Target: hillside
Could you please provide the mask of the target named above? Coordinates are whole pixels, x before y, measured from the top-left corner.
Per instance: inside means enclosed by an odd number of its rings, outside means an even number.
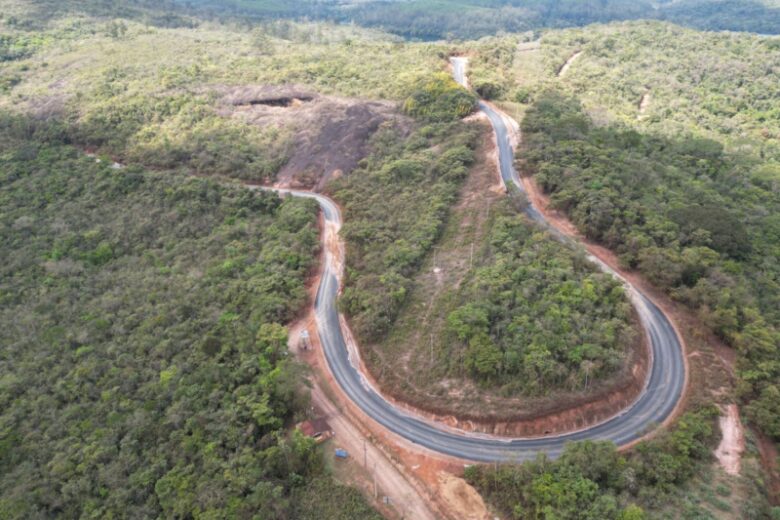
[[[777,410],[774,404],[779,374],[775,369],[780,339],[778,332],[778,213],[778,133],[774,92],[778,53],[776,39],[751,35],[702,33],[655,22],[635,22],[547,32],[538,42],[514,35],[468,44],[474,53],[473,84],[521,120],[522,140],[517,166],[549,199],[549,209],[567,216],[583,236],[616,252],[623,266],[640,274],[675,300],[693,310],[697,319],[713,337],[731,346],[736,353],[734,395],[743,405],[744,418],[757,431],[777,440]]]
[[[509,39],[484,44],[499,51],[479,66],[500,71],[491,75],[501,98],[523,118],[524,142],[520,165],[551,197],[552,206],[567,213],[584,235],[616,250],[624,264],[645,274],[653,283],[696,310],[704,322],[744,356],[739,367],[744,381],[739,390],[746,399],[761,398],[748,410],[767,433],[776,431],[773,412],[767,412],[777,375],[771,371],[758,376],[753,369],[776,356],[780,290],[778,265],[778,159],[780,132],[772,93],[777,85],[773,80],[780,56],[775,39],[748,35],[699,33],[663,24],[634,23],[547,34],[533,50],[518,52]],[[559,78],[562,63],[576,52],[580,52],[571,68]]]
[[[563,2],[522,0],[73,2],[0,0],[0,297],[0,517],[367,518],[407,516],[406,503],[376,488],[365,449],[386,458],[384,482],[398,482],[437,518],[473,511],[510,518],[765,518],[776,515],[772,451],[780,440],[780,184],[779,39],[745,32],[704,32],[693,28],[775,33],[780,30],[778,2],[716,0]],[[611,442],[571,442],[554,462],[535,450],[494,439],[502,464],[484,466],[421,449],[346,398],[323,346],[324,331],[347,335],[343,350],[361,388],[378,387],[404,419],[419,414],[441,431],[465,430],[528,437],[574,429],[604,440],[595,424],[623,414],[638,395],[655,396],[643,383],[654,332],[639,319],[635,286],[680,330],[688,388],[671,415],[645,421],[633,434],[653,434],[619,452]],[[527,196],[499,184],[497,135],[477,103],[480,96],[521,123],[515,164],[530,191]],[[311,390],[352,432],[318,446],[293,425],[326,415],[309,400]],[[738,473],[728,473],[711,454],[727,436],[726,409],[734,404],[746,427],[731,455]],[[341,218],[318,219],[315,202],[246,188],[244,182],[321,192]],[[593,250],[604,252],[634,285],[625,286],[592,263]],[[471,92],[452,80],[449,57],[468,56]],[[558,240],[562,230],[526,217],[531,201],[581,241]],[[288,350],[288,325],[296,336],[309,330],[313,348],[294,359]],[[332,258],[345,269],[343,279],[316,274]],[[335,330],[314,310],[330,304]],[[350,449],[348,460],[333,459],[336,447]]]
[[[481,82],[493,85],[493,97],[513,104],[511,110],[521,110],[536,94],[549,89],[556,89],[578,98],[597,123],[622,123],[641,131],[677,135],[688,133],[721,141],[729,151],[777,155],[780,133],[774,100],[778,86],[774,79],[780,61],[780,40],[748,34],[699,32],[660,22],[627,22],[545,33],[536,43],[517,37],[485,39],[474,47],[479,53],[474,65],[475,74]],[[568,59],[577,56],[560,79],[558,75]]]
[[[303,281],[313,264],[317,246],[314,206],[310,203],[179,176],[153,174],[137,168],[116,169],[61,143],[61,129],[5,116],[0,124],[0,184],[3,267],[0,314],[3,370],[0,514],[3,518],[215,515],[241,517],[259,513],[265,518],[308,517],[319,500],[343,496],[342,512],[360,519],[372,514],[353,491],[336,486],[325,473],[312,440],[284,431],[293,419],[306,413],[308,398],[301,381],[302,367],[288,357],[285,324],[307,300]]]

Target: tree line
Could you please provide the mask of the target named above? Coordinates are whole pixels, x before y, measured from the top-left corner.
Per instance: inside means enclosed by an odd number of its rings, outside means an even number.
[[[717,436],[713,419],[719,414],[715,408],[706,407],[687,413],[681,417],[674,428],[653,439],[642,442],[628,453],[619,453],[612,442],[588,441],[568,444],[559,458],[553,461],[543,455],[525,464],[476,465],[466,468],[465,476],[492,504],[508,518],[517,519],[641,520],[653,518],[714,518],[708,511],[682,498],[688,481],[705,469]],[[770,508],[764,499],[758,497],[745,503],[740,511],[733,511],[727,501],[730,492],[725,488],[717,488],[708,502],[717,510],[738,514],[740,518],[751,519],[767,518],[779,511]]]

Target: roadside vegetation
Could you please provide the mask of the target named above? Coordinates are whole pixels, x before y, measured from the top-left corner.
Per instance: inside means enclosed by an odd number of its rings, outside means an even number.
[[[778,328],[780,235],[776,215],[780,214],[777,192],[778,124],[771,99],[778,56],[775,39],[753,35],[701,33],[657,22],[634,22],[548,32],[537,42],[529,35],[491,38],[465,45],[473,49],[471,77],[475,88],[496,101],[522,122],[522,141],[517,166],[547,194],[552,208],[564,212],[585,236],[615,251],[626,268],[635,270],[674,299],[690,307],[706,327],[735,349],[737,379],[727,399],[740,398],[745,421],[777,442],[780,409],[776,406],[780,373],[775,369],[780,347]],[[769,510],[760,478],[752,497],[737,504],[723,499],[731,494],[725,485],[719,499],[707,484],[717,472],[705,455],[694,471],[678,480],[679,490],[658,501],[634,496],[649,518],[707,518],[716,517],[762,518],[778,512]],[[599,485],[599,491],[584,502],[542,493],[541,482],[514,474],[505,477],[516,484],[516,498],[502,502],[504,512],[519,506],[520,515],[580,517],[565,508],[575,503],[585,511],[605,493],[623,497],[622,507],[630,506],[625,493]],[[662,452],[675,443],[665,434],[650,445]],[[555,462],[547,482],[558,480],[557,470],[568,476],[571,468],[558,469]],[[648,497],[659,491],[647,481],[639,486]],[[562,78],[558,76],[565,62],[578,55]],[[749,449],[743,460],[749,466],[756,452]],[[490,489],[490,478],[484,478],[480,490]],[[595,517],[616,517],[599,510]],[[630,462],[642,446],[626,457]],[[479,469],[496,478],[488,468]]]
[[[628,303],[621,288],[610,278],[600,273],[579,252],[565,246],[524,219],[514,207],[491,191],[495,176],[482,161],[473,166],[439,240],[414,278],[407,299],[387,337],[362,344],[366,365],[388,394],[434,413],[469,418],[486,423],[519,420],[592,400],[595,394],[625,384],[631,377],[630,369],[642,349]]]
[[[532,519],[569,518],[601,520],[634,520],[670,518],[715,518],[708,504],[687,501],[688,482],[696,476],[710,472],[708,463],[717,436],[713,420],[718,412],[712,407],[684,414],[672,430],[654,439],[641,443],[628,454],[617,453],[613,443],[587,441],[568,445],[559,459],[552,461],[541,455],[536,461],[520,465],[472,466],[466,469],[466,479],[480,491],[498,511],[512,519]],[[716,515],[732,514],[744,519],[767,518],[772,513],[766,502],[759,498],[741,504],[741,510],[735,511],[722,499],[712,501]],[[720,496],[727,496],[727,487]]]
[[[780,372],[776,366],[779,346],[780,270],[776,260],[780,257],[780,201],[772,180],[773,164],[754,157],[724,153],[721,143],[691,136],[678,140],[642,134],[627,128],[594,126],[577,101],[553,93],[542,95],[524,118],[524,172],[534,175],[542,188],[551,195],[552,206],[565,212],[586,236],[614,249],[627,267],[638,270],[651,282],[696,311],[703,322],[738,351],[739,395],[750,404],[745,408],[748,418],[764,432],[780,440],[780,410],[776,407]]]
[[[308,518],[336,493],[346,499],[340,504],[342,518],[365,518],[374,515],[354,491],[340,490],[324,471],[321,456],[312,441],[285,429],[305,413],[308,399],[301,366],[288,357],[285,323],[307,302],[304,280],[315,262],[318,245],[315,203],[170,175],[151,174],[135,167],[116,169],[63,144],[63,128],[5,115],[0,120],[0,250],[4,259],[0,287],[1,394],[0,437],[0,514],[3,518],[64,517],[219,517]]]
[[[753,35],[701,33],[658,22],[633,22],[546,33],[538,43],[515,37],[489,39],[478,43],[472,74],[490,85],[500,103],[522,120],[523,140],[518,166],[524,174],[533,175],[555,209],[565,212],[585,236],[613,249],[627,268],[637,270],[655,285],[696,312],[703,324],[737,351],[735,394],[744,402],[743,415],[762,432],[780,441],[780,408],[776,406],[780,379],[777,361],[780,350],[780,232],[778,187],[780,183],[780,124],[776,114],[774,70],[780,57],[776,38]],[[563,77],[556,77],[563,64],[577,52],[581,53]]]
[[[447,317],[447,332],[443,357],[451,373],[467,372],[484,386],[499,385],[505,395],[546,395],[559,389],[571,391],[586,390],[592,385],[601,383],[622,367],[629,348],[635,345],[630,306],[619,283],[608,275],[601,273],[578,252],[569,249],[518,216],[497,207],[499,215],[493,222],[483,250],[484,259],[462,284],[454,297],[459,304]]]

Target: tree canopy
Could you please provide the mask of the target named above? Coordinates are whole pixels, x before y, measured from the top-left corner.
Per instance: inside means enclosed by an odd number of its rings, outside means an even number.
[[[286,428],[306,413],[308,398],[303,368],[288,356],[286,324],[306,301],[304,279],[315,262],[318,245],[315,202],[222,185],[209,180],[150,173],[136,167],[112,168],[109,161],[92,158],[61,142],[62,131],[47,124],[2,115],[0,119],[0,293],[0,505],[1,518],[171,517],[188,518],[313,518],[321,502],[341,497],[333,507],[341,518],[376,518],[356,491],[338,487],[324,471],[322,458],[311,440]]]

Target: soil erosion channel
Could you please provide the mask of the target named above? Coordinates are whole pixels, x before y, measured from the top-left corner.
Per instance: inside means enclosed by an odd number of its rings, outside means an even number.
[[[621,279],[637,311],[651,346],[650,370],[643,390],[633,403],[618,414],[605,421],[581,430],[551,436],[528,438],[508,438],[456,431],[397,408],[374,389],[360,369],[356,354],[348,349],[337,305],[344,264],[330,245],[340,240],[337,236],[342,221],[338,206],[327,197],[313,192],[280,189],[274,191],[315,199],[320,204],[326,224],[323,238],[325,263],[315,301],[315,310],[318,334],[331,373],[346,395],[367,415],[388,430],[418,445],[443,454],[469,460],[487,462],[511,460],[522,461],[534,458],[539,451],[554,457],[559,455],[567,442],[582,440],[610,440],[620,446],[634,442],[665,421],[672,415],[683,393],[686,381],[686,371],[681,341],[667,316],[643,294],[602,261],[593,256],[588,257],[603,270]],[[513,164],[513,154],[506,118],[486,103],[480,101],[479,108],[489,119],[494,129],[499,150],[499,166],[503,184],[525,191]],[[526,211],[528,217],[544,226],[561,240],[570,240],[550,226],[535,206],[529,205]],[[466,58],[452,58],[455,79],[465,87]]]

